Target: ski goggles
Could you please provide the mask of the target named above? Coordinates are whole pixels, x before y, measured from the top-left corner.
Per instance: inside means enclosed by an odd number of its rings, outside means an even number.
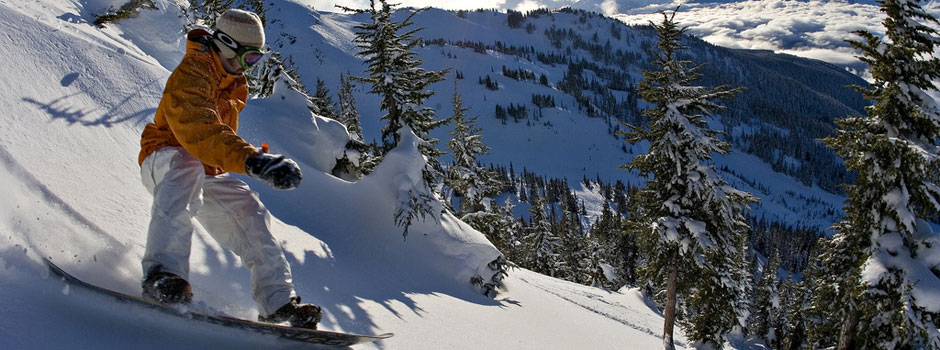
[[[240,44],[227,34],[217,29],[213,34],[213,38],[216,39],[223,44],[234,51],[240,65],[246,70],[250,69],[250,67],[258,63],[263,57],[265,53],[261,48],[246,46]]]

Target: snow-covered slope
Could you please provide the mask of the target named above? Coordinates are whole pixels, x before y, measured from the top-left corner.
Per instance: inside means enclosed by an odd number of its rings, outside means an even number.
[[[612,135],[610,130],[620,125],[613,118],[603,116],[589,118],[572,95],[563,91],[558,83],[571,72],[567,63],[548,64],[536,58],[537,53],[558,53],[575,61],[592,59],[591,53],[580,47],[568,52],[569,41],[554,42],[546,33],[550,29],[572,34],[596,44],[615,43],[611,50],[636,55],[637,60],[621,67],[614,63],[599,63],[600,67],[623,72],[638,82],[652,32],[624,27],[619,34],[613,34],[611,27],[618,22],[594,14],[560,13],[526,18],[521,28],[509,29],[506,14],[487,11],[459,13],[430,8],[413,18],[417,27],[426,28],[418,34],[430,42],[445,41],[445,45],[429,44],[418,49],[425,66],[432,69],[454,68],[448,82],[431,85],[439,93],[427,104],[436,109],[440,118],[450,117],[454,75],[459,71],[465,78],[457,80],[457,88],[472,115],[478,115],[484,142],[494,149],[480,159],[484,164],[513,165],[518,173],[524,168],[537,174],[566,179],[574,186],[583,178],[638,185],[641,181],[636,175],[617,168],[645,150],[645,145],[626,146],[623,138]],[[325,12],[302,12],[303,6],[288,2],[269,11],[291,17],[300,27],[274,23],[269,30],[274,46],[298,60],[298,70],[308,87],[320,78],[330,87],[337,87],[340,74],[361,75],[364,66],[355,56],[356,48],[352,45],[354,25],[368,20],[368,16]],[[762,202],[754,207],[754,215],[789,225],[826,229],[837,217],[844,199],[814,186],[807,186],[773,169],[762,160],[737,150],[730,157],[719,157],[715,162],[734,171],[727,176],[740,178],[735,185],[760,197]],[[818,87],[779,70],[771,80],[792,82],[796,85],[771,87],[776,90],[749,89],[751,94],[772,94],[807,93],[811,99],[820,98],[833,115],[798,115],[793,118],[831,119],[851,112],[850,103],[835,99]],[[761,53],[719,51],[712,46],[694,52],[702,58],[716,60],[711,66],[722,67],[719,73],[743,76],[742,67],[762,60]],[[375,116],[379,115],[377,95],[366,94],[367,87],[358,86],[356,95],[366,140],[378,139],[381,122]],[[838,74],[851,75],[825,63],[800,61],[793,65],[808,75],[815,73],[831,78]],[[505,108],[511,104],[527,106],[530,117],[519,121],[495,119],[493,111],[498,104]],[[534,81],[520,81],[503,76],[502,67],[531,71],[537,77],[544,74],[550,83],[546,86]],[[756,129],[738,126],[727,129],[733,134],[762,132],[765,115],[746,115],[759,125]],[[533,94],[552,96],[557,102],[557,107],[538,110],[531,102]],[[590,215],[598,214],[603,204],[581,194]],[[494,49],[498,45],[527,49],[529,53],[517,55]],[[488,76],[499,83],[498,90],[489,90],[478,82]],[[603,73],[584,68],[585,79],[604,81]],[[630,91],[609,90],[618,102],[628,100]],[[482,53],[476,48],[453,45],[458,42],[488,45]],[[766,65],[784,67],[791,63],[785,58]],[[447,128],[442,128],[432,135],[448,140]],[[775,124],[769,128],[782,134],[800,131],[784,130]],[[781,103],[768,109],[795,108]],[[808,144],[819,144],[809,135],[805,135]],[[715,120],[715,128],[725,129],[722,122]],[[592,93],[584,89],[584,95],[592,98]],[[856,77],[846,82],[861,83]],[[828,157],[833,165],[838,160]],[[793,159],[798,168],[801,161]],[[582,187],[580,193],[590,192]]]
[[[0,213],[0,338],[5,347],[18,349],[165,348],[226,349],[288,348],[295,344],[137,309],[65,285],[47,275],[39,260],[46,256],[81,278],[121,291],[138,294],[150,199],[139,180],[137,156],[140,131],[152,116],[165,80],[183,51],[174,1],[156,0],[157,10],[103,29],[88,24],[100,9],[120,5],[118,0],[40,2],[0,1],[0,42],[5,48],[5,67],[0,76],[8,90],[0,98],[3,126],[0,130],[0,185],[4,190]],[[331,152],[336,131],[329,121],[312,118],[289,91],[282,90],[272,100],[251,100],[243,115],[242,134],[253,143],[269,142],[273,151],[291,155],[302,163],[306,181],[297,191],[275,192],[247,178],[272,212],[274,233],[284,244],[300,296],[325,307],[324,329],[369,333],[395,331],[395,338],[356,348],[418,349],[572,349],[649,348],[658,346],[662,318],[633,289],[614,292],[576,285],[516,269],[506,282],[509,289],[495,300],[484,297],[467,283],[495,253],[480,234],[450,216],[420,224],[405,241],[390,216],[400,179],[407,178],[409,151],[405,147],[399,160],[383,164],[373,175],[353,184],[322,173],[322,155]],[[237,257],[217,245],[206,233],[198,229],[194,239],[191,277],[198,307],[212,308],[238,317],[253,318],[257,314],[248,292],[248,276]],[[319,15],[286,0],[278,20],[286,26],[300,27]],[[343,30],[321,32],[342,43]],[[338,45],[322,48],[342,52],[350,48]],[[376,112],[363,107],[363,115]],[[332,21],[352,21],[338,16]]]

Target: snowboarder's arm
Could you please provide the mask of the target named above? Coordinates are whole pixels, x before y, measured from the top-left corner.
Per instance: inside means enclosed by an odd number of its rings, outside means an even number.
[[[226,171],[245,174],[245,159],[260,154],[253,146],[237,135],[231,127],[223,123],[215,102],[216,89],[210,76],[209,67],[203,66],[203,62],[194,59],[184,60],[169,78],[163,97],[167,101],[166,116],[170,128],[182,146],[191,154],[205,164],[221,168]],[[235,109],[228,113],[239,113]]]

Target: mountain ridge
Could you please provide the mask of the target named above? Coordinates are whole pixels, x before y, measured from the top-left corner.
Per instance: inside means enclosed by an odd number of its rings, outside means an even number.
[[[633,91],[643,69],[650,69],[648,49],[655,45],[648,26],[628,26],[599,14],[578,10],[538,11],[525,17],[517,28],[509,28],[509,15],[488,11],[451,11],[431,9],[413,17],[426,44],[417,50],[428,69],[453,68],[465,78],[458,80],[458,91],[471,109],[468,115],[479,115],[485,141],[494,150],[480,159],[484,163],[516,166],[549,176],[573,180],[585,177],[639,184],[637,176],[616,168],[642,152],[642,146],[629,145],[613,133],[622,129],[617,120],[639,125],[644,122],[638,111],[645,107]],[[715,123],[730,136],[736,150],[756,156],[775,171],[796,178],[811,193],[816,185],[838,196],[838,185],[846,178],[840,160],[816,139],[834,133],[832,119],[850,114],[860,115],[865,101],[845,85],[864,84],[863,80],[829,63],[793,56],[718,47],[688,36],[689,58],[704,65],[702,85],[730,84],[749,88],[730,102]],[[317,65],[296,65],[307,86],[319,78],[331,86],[337,86],[339,73],[357,75],[364,69],[347,44],[339,48],[329,43],[348,42],[352,24],[368,19],[362,15],[318,12],[310,23],[315,33],[344,33],[344,38],[302,38],[298,32],[274,37],[297,37],[295,46],[288,46],[274,39],[273,46],[285,45],[285,55],[316,57]],[[431,85],[438,92],[429,102],[441,118],[449,116],[452,83]],[[361,116],[381,115],[375,95],[366,94],[360,86],[355,94]],[[504,107],[525,105],[527,117],[496,120],[493,111],[496,106]],[[788,225],[828,228],[835,216],[820,220],[784,219]],[[377,138],[378,119],[362,119],[367,141]],[[541,108],[534,104],[533,95],[554,96],[556,108]],[[554,154],[551,161],[524,156],[540,150]],[[531,72],[534,81],[510,77],[506,72]],[[824,211],[840,212],[840,199],[831,199]],[[493,91],[478,83],[488,78],[498,86]],[[782,189],[767,198],[790,197]],[[446,141],[446,129],[431,135]],[[757,208],[756,216],[775,216]],[[547,76],[548,85],[538,83],[541,75]],[[806,198],[831,196],[819,193]],[[626,67],[617,66],[616,62],[628,62]],[[411,10],[400,10],[398,17]]]

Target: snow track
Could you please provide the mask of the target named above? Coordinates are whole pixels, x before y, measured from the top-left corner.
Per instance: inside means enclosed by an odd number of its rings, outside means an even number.
[[[661,332],[654,330],[657,325],[642,321],[649,321],[646,317],[651,311],[658,313],[658,310],[642,309],[637,309],[638,303],[628,303],[620,299],[639,299],[639,292],[635,289],[624,289],[625,293],[613,292],[557,280],[552,280],[537,278],[530,278],[520,275],[519,280],[529,284],[551,295],[589,311],[620,323],[631,328],[658,338],[663,339]],[[685,347],[684,342],[676,341],[677,347]],[[658,327],[662,326],[660,321]]]

